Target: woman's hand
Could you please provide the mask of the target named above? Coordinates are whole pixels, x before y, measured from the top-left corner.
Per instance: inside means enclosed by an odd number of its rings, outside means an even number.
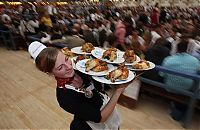
[[[121,94],[127,86],[131,83],[133,82],[131,81],[129,82],[124,84],[118,85],[113,86],[116,88],[116,89],[111,98],[104,108],[102,109],[101,114],[101,122],[105,122],[109,117],[112,113],[114,109]]]
[[[124,91],[128,86],[131,82],[132,83],[133,80],[129,82],[124,84],[116,85],[115,86],[116,90],[115,88],[115,93],[116,93],[120,94],[124,92]]]
[[[108,103],[103,109],[101,112],[101,118],[102,116],[101,121],[101,122],[105,122],[109,117],[112,113],[114,109],[121,94],[130,83],[132,83],[133,80],[129,82],[124,84],[118,85],[113,86],[116,88],[116,89]]]

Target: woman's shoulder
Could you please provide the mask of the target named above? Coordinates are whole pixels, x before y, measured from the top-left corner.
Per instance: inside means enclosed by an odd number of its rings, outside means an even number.
[[[176,63],[177,64],[178,63],[182,63],[180,64],[184,63],[188,63],[189,62],[195,64],[193,65],[199,64],[199,60],[193,56],[189,54],[185,53],[177,53],[177,54],[170,56],[169,56],[164,59],[164,63],[166,64],[170,64],[173,63],[171,64]]]
[[[78,100],[80,96],[80,99],[85,95],[81,92],[76,91],[76,89],[61,88],[57,87],[56,92],[56,96],[58,101],[61,102],[63,101],[68,102],[73,102],[74,100]],[[73,87],[72,85],[71,87]]]
[[[195,57],[189,54],[188,53],[188,58],[187,59],[192,63],[195,65],[196,65],[200,66],[200,61]]]
[[[170,61],[176,59],[178,57],[175,55],[169,55],[171,56],[167,56],[164,60],[166,61]]]
[[[169,55],[171,56],[167,56],[166,59],[165,57],[162,64],[165,66],[176,63],[177,64],[176,62],[180,60],[180,57],[177,55]]]
[[[194,61],[198,61],[198,59],[192,55],[187,53],[183,53],[182,56],[186,59]]]

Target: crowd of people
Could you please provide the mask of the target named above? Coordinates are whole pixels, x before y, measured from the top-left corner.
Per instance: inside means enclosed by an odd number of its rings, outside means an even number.
[[[10,30],[15,35],[20,35],[28,45],[34,41],[38,41],[47,46],[60,48],[65,47],[71,48],[82,45],[87,42],[91,43],[95,46],[100,46],[106,48],[115,47],[123,51],[129,49],[133,49],[135,53],[143,59],[151,61],[157,65],[161,65],[168,68],[195,74],[198,72],[200,66],[199,62],[200,58],[200,8],[161,7],[157,4],[154,6],[144,7],[140,6],[136,7],[125,7],[107,6],[103,4],[93,4],[85,6],[81,6],[76,4],[61,6],[49,5],[43,6],[38,3],[37,5],[29,4],[22,5],[17,8],[5,8],[1,9],[1,15],[0,30]],[[82,111],[78,111],[76,107],[77,104],[72,105],[70,110],[67,106],[73,102],[64,100],[69,98],[59,88],[57,91],[60,95],[58,100],[62,108],[74,114],[76,118],[72,124],[72,128],[76,129],[76,123],[81,124],[83,128],[88,128],[84,121],[89,121],[98,122],[105,121],[114,109],[119,96],[126,86],[121,86],[116,92],[112,100],[114,104],[110,104],[107,108],[112,108],[112,111],[106,109],[100,110],[102,102],[102,96],[95,92],[96,95],[95,100],[99,100],[100,104],[92,104],[92,106],[98,105],[97,108],[90,111],[97,114],[92,114],[85,112],[91,109],[83,104],[80,108],[86,108]],[[46,49],[46,53],[42,53],[40,58],[36,60],[36,64],[39,69],[44,72],[52,73],[58,77],[57,68],[54,67],[57,62],[61,64],[65,62],[58,50],[50,48],[51,49]],[[190,90],[192,87],[192,82],[191,80],[161,73],[152,70],[146,73],[142,76],[176,87],[181,87],[181,89]],[[59,59],[54,59],[52,67],[48,70],[42,70],[45,69],[49,69],[41,65],[40,61],[47,57],[46,54],[59,56]],[[75,79],[81,79],[80,74],[75,74]],[[72,86],[80,87],[82,83],[77,84],[75,82]],[[69,61],[67,61],[66,67],[71,68]],[[181,120],[181,116],[175,117],[176,120]],[[70,77],[61,76],[61,78],[68,78]],[[81,104],[80,100],[78,103]]]

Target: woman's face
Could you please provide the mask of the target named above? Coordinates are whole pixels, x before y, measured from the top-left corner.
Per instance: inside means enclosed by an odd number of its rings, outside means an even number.
[[[74,73],[74,69],[73,69],[71,60],[65,56],[62,52],[59,52],[56,60],[55,65],[52,72],[55,77],[64,78],[68,78],[73,77],[75,72]]]

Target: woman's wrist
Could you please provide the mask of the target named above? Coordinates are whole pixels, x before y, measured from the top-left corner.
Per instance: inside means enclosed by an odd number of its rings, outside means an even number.
[[[121,92],[122,94],[124,90],[117,90],[119,89],[115,90],[114,95],[119,96],[121,95]]]

